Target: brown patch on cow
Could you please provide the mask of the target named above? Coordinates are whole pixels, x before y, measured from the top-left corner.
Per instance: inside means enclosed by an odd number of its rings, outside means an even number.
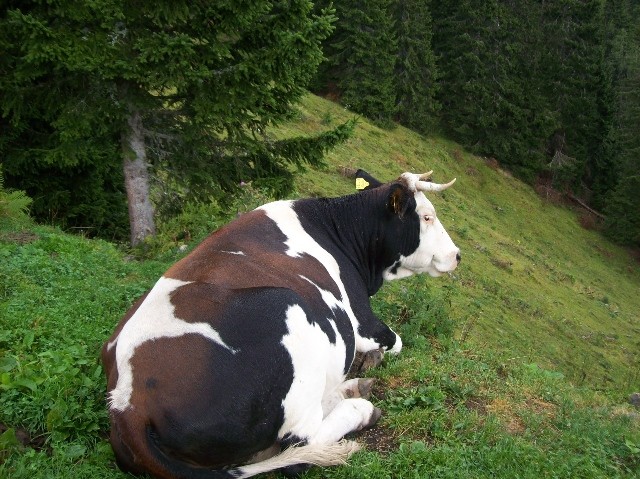
[[[174,313],[177,318],[190,323],[207,322],[216,330],[217,320],[221,319],[221,314],[228,304],[229,290],[223,289],[216,285],[208,283],[189,283],[178,288],[171,293],[171,303],[175,306]]]
[[[258,261],[256,254],[274,253],[285,254],[287,247],[285,243],[286,237],[262,210],[255,210],[242,215],[213,233],[195,248],[192,253],[173,265],[165,274],[166,277],[187,281],[197,281],[205,283],[224,283],[225,276],[236,276],[243,271],[238,270],[245,264]],[[232,254],[240,252],[244,254]]]
[[[134,406],[145,404],[140,409],[151,417],[157,414],[157,418],[163,418],[163,410],[177,411],[191,404],[194,398],[201,397],[196,390],[203,384],[209,384],[204,380],[207,376],[207,369],[210,365],[209,351],[212,343],[207,338],[194,334],[188,334],[183,336],[157,338],[152,341],[145,342],[138,346],[131,360],[131,365],[133,369],[133,390],[131,402]],[[172,367],[158,367],[164,364]]]
[[[329,292],[339,300],[343,300],[339,289],[323,265],[314,256],[306,255],[295,257],[287,255],[286,237],[264,211],[256,210],[243,215],[209,236],[190,254],[174,265],[165,273],[167,277],[195,283],[180,287],[172,295],[172,302],[176,308],[176,316],[187,321],[208,321],[211,325],[219,305],[225,304],[225,296],[237,290],[245,289],[249,284],[253,288],[286,288],[297,292],[305,298],[313,298],[324,303],[317,288],[299,275],[302,274],[320,288]]]

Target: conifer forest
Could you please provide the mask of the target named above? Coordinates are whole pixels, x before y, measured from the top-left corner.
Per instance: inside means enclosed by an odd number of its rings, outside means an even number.
[[[496,163],[533,186],[549,188],[570,196],[597,213],[604,233],[620,244],[638,246],[640,241],[640,5],[637,0],[482,1],[406,0],[251,2],[251,6],[228,1],[196,6],[188,2],[27,2],[10,0],[0,16],[0,150],[6,187],[23,190],[33,198],[32,214],[67,227],[89,226],[96,235],[117,238],[127,235],[127,194],[133,207],[127,175],[148,175],[146,168],[135,169],[135,160],[152,168],[150,181],[164,193],[156,198],[156,210],[169,215],[176,207],[175,198],[201,193],[222,198],[244,181],[253,181],[280,196],[291,192],[292,168],[321,164],[322,153],[348,138],[354,123],[342,124],[313,137],[274,142],[267,130],[291,116],[296,101],[307,91],[327,97],[388,129],[399,123],[424,135],[443,135]],[[154,230],[151,217],[140,232]]]

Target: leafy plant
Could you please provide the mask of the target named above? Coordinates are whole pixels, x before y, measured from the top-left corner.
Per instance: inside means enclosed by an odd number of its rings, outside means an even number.
[[[4,187],[4,179],[2,171],[2,166],[0,163],[0,228],[6,228],[13,225],[23,225],[29,222],[29,207],[33,200],[27,196],[25,192],[16,190],[6,190]]]

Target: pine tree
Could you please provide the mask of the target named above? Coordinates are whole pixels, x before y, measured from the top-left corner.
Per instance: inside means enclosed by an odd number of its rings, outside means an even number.
[[[300,96],[322,57],[319,43],[331,32],[331,14],[312,15],[309,0],[195,3],[185,1],[128,3],[114,0],[69,2],[54,0],[47,2],[10,1],[0,17],[0,103],[4,135],[0,143],[8,183],[30,192],[41,211],[49,204],[63,205],[67,221],[96,224],[92,215],[98,210],[107,215],[123,203],[123,180],[128,194],[132,244],[153,233],[154,224],[149,192],[153,164],[176,181],[183,179],[188,192],[230,191],[243,180],[257,182],[281,194],[291,187],[292,174],[289,165],[318,164],[324,151],[347,136],[351,125],[345,125],[318,137],[273,142],[265,134],[267,128],[291,116],[291,106]],[[92,207],[93,195],[99,198],[100,208]],[[111,217],[107,224],[118,223]]]

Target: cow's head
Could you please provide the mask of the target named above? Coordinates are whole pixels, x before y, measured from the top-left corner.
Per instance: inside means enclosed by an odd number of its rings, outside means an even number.
[[[438,184],[430,181],[431,172],[423,174],[407,173],[401,175],[399,179],[388,185],[387,198],[387,207],[390,214],[394,216],[393,221],[399,225],[398,232],[402,231],[403,238],[414,238],[409,241],[405,240],[399,255],[395,255],[392,264],[385,269],[382,277],[386,280],[398,279],[419,273],[426,273],[435,277],[453,271],[458,265],[461,258],[459,249],[453,242],[438,218],[433,204],[427,199],[424,193],[432,191],[443,191],[454,183],[455,179],[445,184]],[[384,185],[360,169],[355,176],[362,189],[380,188]]]

